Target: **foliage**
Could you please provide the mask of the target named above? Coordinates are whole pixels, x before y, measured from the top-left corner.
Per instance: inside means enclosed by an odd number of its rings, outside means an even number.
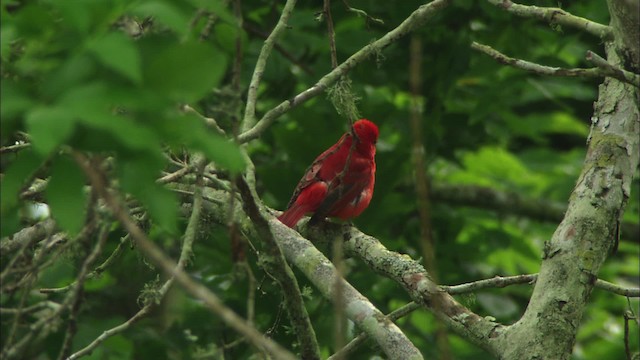
[[[187,0],[87,0],[70,2],[41,0],[3,3],[1,11],[1,146],[29,143],[31,147],[2,155],[2,238],[41,220],[33,205],[45,202],[69,240],[54,251],[31,243],[26,252],[43,252],[41,261],[10,253],[2,253],[3,272],[15,258],[38,275],[27,279],[2,273],[1,308],[12,308],[65,299],[67,292],[40,294],[37,289],[62,287],[72,283],[94,243],[82,235],[96,198],[72,155],[77,151],[98,155],[145,229],[168,254],[177,259],[186,222],[184,194],[155,180],[186,165],[194,151],[205,155],[223,182],[246,167],[241,152],[246,150],[256,169],[257,192],[268,206],[282,210],[306,166],[345,131],[352,114],[359,113],[379,124],[376,190],[371,206],[354,223],[359,229],[382,240],[388,248],[420,259],[420,226],[414,186],[409,80],[409,38],[404,38],[352,70],[332,92],[312,99],[282,115],[259,139],[242,148],[220,134],[196,113],[182,111],[185,103],[213,120],[228,134],[236,134],[249,82],[265,35],[275,26],[282,6],[277,2],[242,2],[242,25],[234,13],[234,2]],[[581,32],[514,17],[481,0],[459,0],[415,32],[424,48],[422,89],[424,146],[432,183],[483,186],[553,203],[566,203],[582,166],[592,110],[600,79],[545,78],[501,65],[469,48],[471,41],[484,42],[509,55],[552,66],[586,67],[585,50],[603,53],[599,40]],[[557,224],[509,212],[433,201],[431,210],[439,283],[456,284],[485,278],[538,272],[544,242],[550,238]],[[193,298],[174,287],[149,316],[101,345],[88,357],[101,359],[252,358],[257,351]],[[242,262],[226,224],[202,223],[187,270],[244,318],[249,316],[248,301],[255,306],[254,326],[289,349],[296,340],[288,321],[279,289],[248,246]],[[115,261],[85,283],[72,353],[84,347],[103,332],[131,318],[161,285],[157,272],[129,242],[115,221],[96,267],[117,250]],[[257,117],[315,84],[331,67],[326,25],[315,16],[323,9],[319,2],[300,2],[267,63],[258,92]],[[638,301],[595,289],[577,337],[574,359],[623,358],[623,313],[630,308],[638,315]],[[380,24],[350,11],[338,0],[332,6],[338,63],[395,27],[423,2],[411,1],[393,3],[362,0],[349,4],[384,22]],[[526,307],[532,287],[521,285],[483,291],[461,300],[476,313],[510,323],[518,319]],[[400,287],[349,258],[346,278],[386,314],[411,300]],[[324,357],[333,354],[333,308],[300,273],[296,273]],[[637,239],[622,237],[617,253],[611,256],[599,274],[602,279],[630,286],[638,282],[639,250]],[[420,309],[399,321],[400,326],[427,358],[437,357],[435,318],[430,313]],[[65,313],[48,336],[30,347],[24,358],[55,359],[61,350],[69,318]],[[29,332],[27,326],[54,310],[46,308],[16,318],[3,313],[0,325],[2,347]],[[566,4],[566,10],[601,23],[608,23],[605,1]],[[455,359],[490,358],[487,354],[452,333],[447,336]],[[640,212],[637,176],[624,220],[636,229]],[[34,189],[34,179],[47,179],[46,191],[30,197],[23,193]],[[364,345],[354,358],[371,358],[378,350]],[[638,351],[637,328],[631,327],[632,348]]]

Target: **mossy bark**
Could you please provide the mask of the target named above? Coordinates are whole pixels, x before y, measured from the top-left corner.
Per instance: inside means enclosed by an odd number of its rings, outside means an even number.
[[[565,217],[556,230],[552,238],[545,246],[540,273],[529,304],[522,318],[501,334],[504,351],[499,357],[505,359],[570,359],[577,332],[600,267],[617,245],[620,222],[629,197],[632,177],[638,165],[640,114],[638,108],[638,88],[608,77],[599,88],[598,100],[595,104],[587,155],[582,172],[572,193]],[[607,59],[612,65],[638,72],[638,17],[630,17],[632,2],[618,1],[609,1],[615,39],[606,44]]]

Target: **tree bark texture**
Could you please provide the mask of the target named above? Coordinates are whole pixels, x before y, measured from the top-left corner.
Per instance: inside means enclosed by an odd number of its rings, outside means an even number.
[[[504,332],[498,341],[502,342],[502,359],[570,359],[580,323],[599,270],[608,255],[615,250],[618,241],[620,222],[630,194],[632,178],[638,166],[639,154],[640,113],[638,107],[638,88],[608,77],[599,88],[598,100],[595,104],[588,144],[588,149],[582,172],[571,195],[568,210],[552,238],[545,246],[540,273],[529,304],[523,317]],[[632,1],[609,1],[615,39],[606,43],[607,59],[612,65],[638,72],[638,26],[637,7]]]

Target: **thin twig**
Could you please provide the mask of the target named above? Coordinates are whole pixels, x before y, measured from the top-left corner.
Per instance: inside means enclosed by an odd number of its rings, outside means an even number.
[[[365,342],[368,336],[365,332],[362,332],[345,346],[341,349],[329,357],[327,360],[332,360],[347,359],[349,355]],[[419,303],[411,302],[393,311],[386,316],[388,319],[394,322],[399,319],[422,307]]]
[[[625,311],[623,315],[624,321],[624,342],[625,352],[627,359],[628,360],[632,360],[632,356],[629,344],[629,322],[631,319],[635,319],[635,318],[631,312],[627,311]]]
[[[185,175],[191,170],[191,166],[185,166],[172,173],[166,175],[156,180],[157,184],[165,184],[171,182],[177,181]]]
[[[10,153],[14,153],[26,148],[30,147],[32,145],[29,143],[19,143],[17,144],[11,145],[3,147],[0,148],[0,154]]]
[[[74,283],[72,294],[73,300],[71,303],[68,323],[64,341],[58,356],[59,360],[63,359],[68,355],[71,350],[73,339],[77,332],[77,316],[82,300],[82,295],[84,291],[84,285],[91,266],[102,252],[108,238],[109,233],[110,223],[106,222],[103,226],[98,236],[98,240],[92,252],[86,258],[82,265]]]
[[[346,0],[343,0],[343,3],[348,11],[352,12],[359,16],[365,17],[366,21],[368,22],[370,21],[376,23],[380,25],[384,25],[384,21],[381,19],[373,17],[368,14],[363,10],[351,7]]]
[[[216,120],[213,118],[204,116],[192,107],[186,104],[182,106],[182,110],[186,113],[191,113],[196,115],[202,119],[208,127],[213,129],[217,132],[222,135],[226,135],[226,132],[218,125]]]
[[[335,41],[335,33],[333,25],[333,22],[331,14],[331,0],[324,0],[324,4],[323,9],[324,16],[327,23],[327,32],[329,43],[330,54],[331,60],[331,68],[334,69],[337,67],[337,53]]]
[[[538,274],[523,274],[519,275],[502,277],[503,276],[497,276],[493,278],[480,280],[453,286],[442,285],[438,287],[443,291],[453,295],[463,294],[489,288],[501,288],[512,285],[523,284],[533,284],[537,279]],[[601,279],[596,279],[595,287],[612,293],[627,297],[640,297],[640,288],[631,288],[611,283]]]
[[[120,241],[116,248],[106,260],[102,264],[97,267],[90,273],[86,277],[86,279],[92,279],[97,277],[101,275],[115,260],[124,248],[124,244],[126,241],[126,237],[122,237]],[[54,293],[58,293],[65,292],[72,288],[76,285],[76,280],[70,284],[62,287],[54,288],[42,288],[38,291],[43,294]]]

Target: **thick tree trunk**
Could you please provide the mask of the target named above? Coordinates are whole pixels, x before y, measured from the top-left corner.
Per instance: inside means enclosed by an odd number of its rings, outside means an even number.
[[[632,177],[638,165],[640,116],[638,108],[638,88],[608,77],[600,87],[598,99],[595,105],[591,131],[588,142],[588,150],[583,169],[570,199],[569,206],[564,218],[545,247],[539,276],[528,307],[522,318],[504,332],[499,340],[504,350],[501,359],[568,359],[571,355],[578,328],[600,267],[617,243],[620,221],[629,197]],[[606,44],[607,60],[615,66],[638,72],[638,20],[635,2],[622,0],[613,1],[609,3],[615,40]]]

